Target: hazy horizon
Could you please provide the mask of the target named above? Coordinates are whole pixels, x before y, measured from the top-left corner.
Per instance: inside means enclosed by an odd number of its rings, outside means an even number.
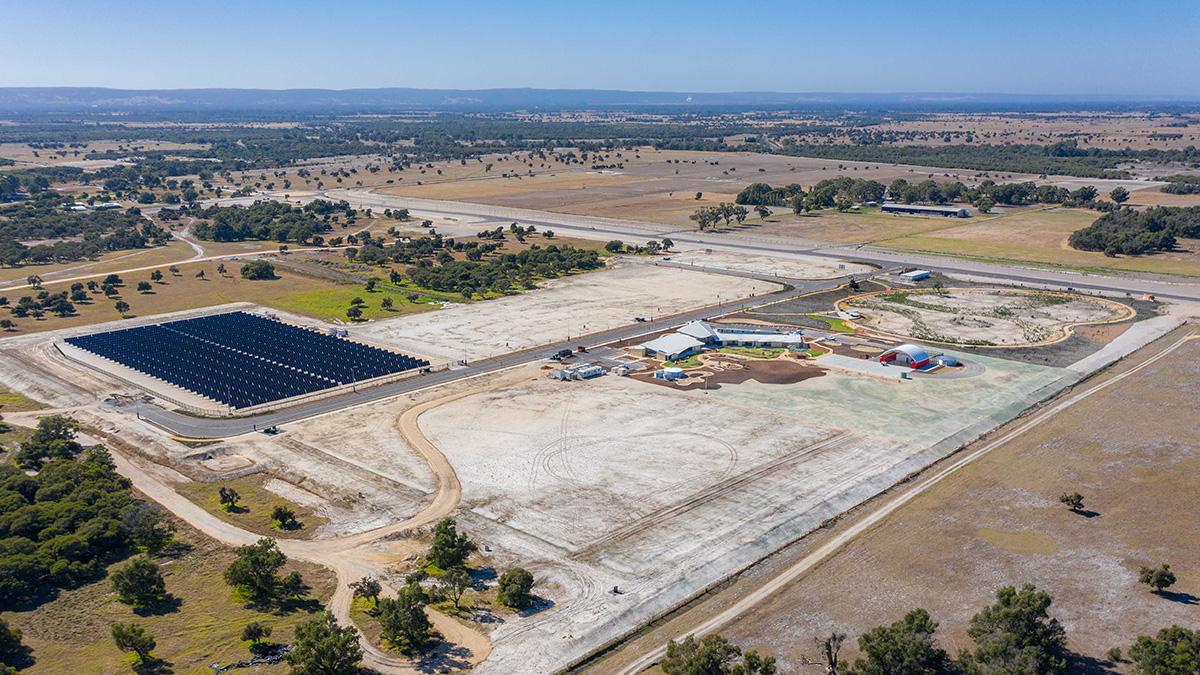
[[[638,4],[622,1],[597,6],[531,1],[500,6],[472,1],[429,5],[361,0],[338,4],[268,2],[191,4],[131,2],[107,7],[76,1],[6,8],[6,38],[0,45],[0,87],[103,87],[125,89],[322,89],[405,88],[428,89],[568,89],[660,92],[939,93],[1193,98],[1200,96],[1200,12],[1159,0],[1133,5],[1107,0],[1047,4],[1017,0],[1001,7],[925,1],[897,11],[894,4],[867,0],[851,12],[826,4],[771,1],[744,8],[716,2]]]

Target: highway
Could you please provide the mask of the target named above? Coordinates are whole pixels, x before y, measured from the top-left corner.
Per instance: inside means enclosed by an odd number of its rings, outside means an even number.
[[[669,237],[676,245],[683,244],[726,250],[781,256],[814,256],[869,263],[885,267],[896,266],[918,267],[935,271],[992,278],[1010,283],[1051,286],[1112,293],[1152,294],[1161,298],[1191,301],[1200,300],[1200,282],[1182,279],[1121,276],[958,259],[952,257],[891,251],[869,246],[836,245],[825,242],[745,232],[700,232],[657,223],[594,217],[470,203],[383,195],[364,189],[345,189],[319,194],[334,199],[345,199],[355,207],[379,209],[407,208],[416,213],[430,213],[497,223],[517,222],[584,238],[605,240],[619,238],[632,242]],[[473,229],[485,229],[482,222]]]

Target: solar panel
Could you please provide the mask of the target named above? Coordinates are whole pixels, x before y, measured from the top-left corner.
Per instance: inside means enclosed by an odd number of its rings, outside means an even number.
[[[427,366],[429,361],[317,332],[245,312],[233,312],[68,338],[67,343],[234,408],[243,408]]]

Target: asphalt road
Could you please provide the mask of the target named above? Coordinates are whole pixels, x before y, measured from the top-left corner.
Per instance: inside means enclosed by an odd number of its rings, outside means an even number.
[[[470,377],[477,376],[538,361],[562,349],[575,350],[578,346],[595,347],[617,344],[652,333],[668,330],[693,320],[740,311],[748,308],[781,301],[805,293],[835,287],[844,282],[845,278],[809,281],[772,278],[774,282],[786,285],[784,289],[773,293],[697,309],[649,321],[636,323],[580,337],[568,342],[561,342],[471,362],[462,367],[413,376],[349,393],[299,404],[276,411],[245,417],[207,418],[188,415],[143,402],[105,404],[137,415],[180,436],[204,439],[225,438],[303,419],[364,403],[410,393]]]

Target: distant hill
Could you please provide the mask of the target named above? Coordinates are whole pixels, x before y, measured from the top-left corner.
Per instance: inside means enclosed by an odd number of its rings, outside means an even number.
[[[106,110],[123,111],[148,110],[283,110],[343,112],[429,109],[483,110],[678,107],[720,108],[787,107],[800,109],[857,108],[933,109],[1036,109],[1077,108],[1091,105],[1120,106],[1193,104],[1198,101],[1155,97],[926,93],[880,93],[872,94],[757,92],[689,93],[609,90],[508,88],[464,90],[440,89],[386,88],[333,90],[327,89],[184,89],[142,90],[78,87],[0,88],[0,112]]]

